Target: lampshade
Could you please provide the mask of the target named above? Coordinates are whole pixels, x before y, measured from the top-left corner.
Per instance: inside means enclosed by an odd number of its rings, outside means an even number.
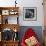
[[[15,27],[14,32],[17,32],[17,29]]]

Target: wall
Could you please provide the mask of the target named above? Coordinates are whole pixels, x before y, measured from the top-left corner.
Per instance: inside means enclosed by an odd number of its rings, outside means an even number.
[[[21,2],[21,8],[20,9],[21,11],[20,12],[21,12],[19,20],[20,20],[20,23],[19,23],[21,26],[43,26],[44,23],[43,23],[43,18],[44,16],[43,16],[43,6],[42,6],[42,0],[35,0],[34,2],[33,0],[27,0],[28,1],[24,0],[23,2]],[[25,21],[23,20],[23,7],[36,7],[37,8],[37,21]],[[21,9],[22,9],[22,10]]]
[[[43,31],[41,26],[21,26],[19,34],[20,43],[22,39],[24,35],[24,34],[27,30],[28,28],[32,28],[35,32],[36,33],[38,38],[41,43],[43,43],[43,35],[42,31]]]
[[[16,0],[0,0],[0,6],[3,7],[7,7],[14,6],[15,3],[13,2]]]
[[[20,10],[19,14],[20,12],[19,16],[20,14],[19,18],[19,22],[20,26],[43,26],[44,24],[43,19],[44,21],[43,10],[43,5],[42,4],[43,0],[34,0],[36,1],[32,0],[19,0],[21,1],[17,0],[17,4],[18,2],[17,7],[18,5],[20,9],[19,12]],[[23,7],[36,7],[37,9],[37,20],[35,21],[24,21],[23,18]],[[6,0],[0,0],[0,6],[2,7],[6,6],[4,7],[15,6],[15,5],[14,1],[16,0],[8,0],[10,1]]]

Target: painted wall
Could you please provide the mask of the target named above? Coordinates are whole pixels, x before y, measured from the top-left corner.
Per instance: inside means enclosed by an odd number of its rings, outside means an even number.
[[[43,31],[42,33],[43,29],[42,31],[42,26],[21,26],[19,34],[20,43],[22,39],[24,35],[24,34],[27,30],[28,28],[32,28],[37,35],[38,38],[41,43],[43,43]]]
[[[21,12],[19,20],[21,20],[20,23],[20,25],[25,26],[25,25],[28,26],[43,26],[43,19],[44,15],[43,17],[43,11],[42,0],[34,0],[36,1],[30,0],[26,0],[28,1],[24,0],[21,4],[22,7],[19,9],[22,9],[20,12]],[[23,19],[23,7],[36,7],[37,9],[37,21],[24,21]]]
[[[36,1],[32,0],[17,0],[17,4],[18,2],[17,6],[19,6],[19,12],[20,10],[19,15],[20,15],[19,18],[19,22],[20,26],[43,26],[44,25],[43,18],[44,20],[43,11],[43,5],[42,4],[43,0],[34,0]],[[24,21],[23,18],[23,7],[36,7],[37,9],[37,20],[35,21]],[[5,7],[15,6],[15,5],[14,1],[16,0],[8,0],[10,1],[6,0],[0,0],[0,6],[2,7],[6,6]]]

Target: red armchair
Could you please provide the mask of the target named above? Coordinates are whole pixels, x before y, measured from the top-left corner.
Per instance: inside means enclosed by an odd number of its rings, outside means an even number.
[[[25,33],[24,37],[22,38],[21,46],[28,46],[27,44],[28,44],[28,42],[27,43],[25,42],[26,39],[28,41],[29,39],[32,38],[32,35],[34,38],[36,38],[36,44],[34,46],[41,46],[40,42],[37,39],[36,37],[37,37],[36,33],[33,30],[32,28],[27,29],[27,31]],[[31,46],[30,44],[29,46]],[[28,39],[28,40],[27,39]],[[31,43],[30,43],[31,44]],[[32,46],[33,46],[33,45]]]

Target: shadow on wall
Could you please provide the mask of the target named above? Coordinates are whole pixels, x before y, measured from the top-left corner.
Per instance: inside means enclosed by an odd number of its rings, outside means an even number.
[[[42,31],[43,33],[42,26],[21,26],[20,29],[19,35],[20,43],[22,39],[24,34],[28,28],[32,28],[36,33],[38,38],[41,43],[43,42],[43,36],[41,35],[43,35]]]

